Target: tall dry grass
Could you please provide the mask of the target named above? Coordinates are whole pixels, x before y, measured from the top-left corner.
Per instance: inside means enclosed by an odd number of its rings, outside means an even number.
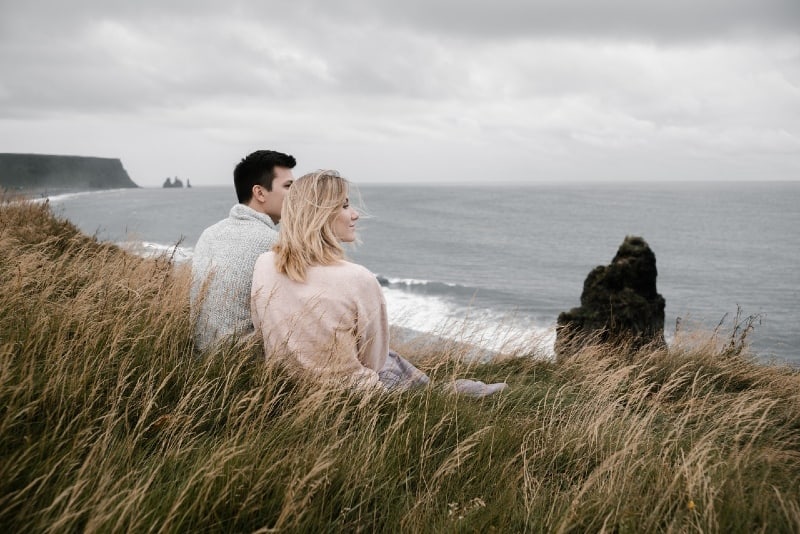
[[[71,224],[55,219],[46,205],[12,204],[0,206],[0,526],[17,532],[112,531],[469,531],[798,532],[800,525],[800,377],[787,369],[758,365],[714,336],[680,337],[668,351],[641,351],[632,357],[612,347],[592,346],[557,364],[519,355],[485,365],[463,362],[468,347],[455,343],[409,344],[398,349],[425,368],[439,384],[466,374],[488,381],[508,380],[511,391],[482,400],[459,397],[431,388],[408,393],[351,393],[293,379],[259,357],[259,347],[227,346],[201,360],[194,352],[187,299],[188,279],[185,267],[172,265],[168,258],[147,261],[81,235]]]

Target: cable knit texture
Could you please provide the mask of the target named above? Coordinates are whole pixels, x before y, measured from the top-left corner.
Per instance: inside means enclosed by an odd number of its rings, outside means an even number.
[[[256,330],[262,333],[267,357],[279,358],[291,369],[309,372],[321,379],[360,385],[379,385],[378,373],[384,366],[389,349],[389,333],[386,306],[381,288],[374,274],[362,266],[344,260],[331,265],[316,265],[308,268],[305,282],[295,282],[275,269],[275,253],[270,252],[260,256],[255,264],[252,287],[252,315]]]
[[[198,348],[206,350],[217,342],[230,335],[244,336],[254,331],[250,311],[250,298],[253,269],[259,255],[271,249],[278,240],[277,226],[268,215],[262,214],[243,204],[237,204],[231,209],[228,217],[204,230],[195,247],[192,263],[192,286],[190,295],[192,311],[196,316],[195,342]]]

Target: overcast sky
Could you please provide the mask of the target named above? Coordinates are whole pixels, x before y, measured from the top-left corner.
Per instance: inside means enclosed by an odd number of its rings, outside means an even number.
[[[318,168],[335,168],[355,182],[449,182],[657,180],[800,180],[800,0],[358,0],[228,1],[0,0],[0,151],[119,157],[134,181],[143,186],[159,186],[166,176],[179,176],[197,185],[230,184],[233,166],[246,154],[261,147],[285,151],[298,157],[297,175]]]

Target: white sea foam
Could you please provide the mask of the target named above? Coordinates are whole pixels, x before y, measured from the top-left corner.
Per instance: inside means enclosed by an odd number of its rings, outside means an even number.
[[[417,331],[434,334],[446,338],[472,344],[494,352],[509,353],[534,353],[549,357],[554,357],[555,325],[535,324],[529,317],[517,316],[513,314],[460,306],[441,297],[410,293],[404,290],[384,287],[383,289],[391,324]]]
[[[56,195],[39,197],[35,198],[24,199],[23,202],[30,202],[34,204],[40,204],[45,202],[49,202],[52,204],[69,199],[87,195],[92,193],[88,192],[79,192],[77,193],[67,193]]]
[[[135,241],[117,242],[118,246],[132,253],[142,257],[152,258],[163,256],[169,256],[177,263],[182,263],[190,260],[193,253],[193,248],[174,245],[166,245],[158,243]]]
[[[126,191],[130,189],[101,189],[103,190],[86,191],[66,193],[44,196],[40,198],[30,199],[31,202],[36,203],[42,203],[48,201],[52,204],[72,199],[89,195],[96,195],[100,193],[104,193],[122,191]]]
[[[34,199],[33,202],[38,203],[48,201],[51,203],[55,203],[69,199],[85,196],[93,192],[78,192],[76,193],[67,193],[55,195]]]
[[[409,278],[400,278],[384,277],[383,279],[391,285],[419,286],[423,286],[431,284],[433,282],[429,280]],[[449,287],[456,287],[458,284],[447,282],[439,282],[442,284]]]

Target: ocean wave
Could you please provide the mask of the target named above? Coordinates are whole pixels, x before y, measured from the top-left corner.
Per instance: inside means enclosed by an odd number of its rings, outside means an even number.
[[[423,279],[403,278],[399,278],[385,277],[380,275],[376,275],[381,285],[386,287],[399,286],[413,287],[416,286],[427,286],[433,284],[441,284],[448,287],[457,287],[458,284],[446,282],[437,282]]]
[[[492,295],[498,292],[487,289],[468,286],[450,282],[409,278],[400,278],[388,277],[378,274],[377,277],[380,284],[385,288],[395,289],[413,293],[437,296],[437,295],[469,300],[480,294],[486,296]]]
[[[103,193],[122,191],[128,191],[129,189],[121,189],[105,189],[89,191],[85,191],[65,193],[61,193],[53,195],[46,195],[39,198],[31,199],[31,202],[36,203],[50,202],[51,203],[57,203],[74,198],[90,195],[95,195]]]
[[[128,241],[124,242],[118,242],[117,245],[131,253],[142,257],[151,258],[165,256],[170,256],[177,263],[183,263],[191,260],[193,253],[193,247],[184,247],[176,245],[168,245],[157,243],[142,241]]]
[[[88,192],[78,192],[76,193],[64,193],[62,194],[25,199],[24,202],[30,202],[34,204],[39,204],[47,202],[51,203],[51,204],[70,199],[86,195],[92,193]]]
[[[528,315],[518,314],[460,304],[452,300],[438,296],[410,292],[403,289],[384,286],[383,290],[391,324],[412,330],[471,344],[494,352],[507,353],[533,353],[552,358],[554,354],[555,330],[555,320],[551,323],[538,321]]]

